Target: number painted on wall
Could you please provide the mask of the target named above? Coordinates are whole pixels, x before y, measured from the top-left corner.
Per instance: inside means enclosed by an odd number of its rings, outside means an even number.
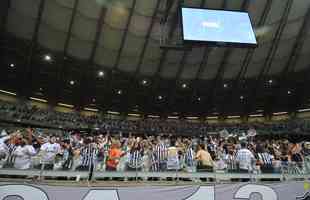
[[[37,187],[28,185],[4,185],[0,187],[0,200],[5,200],[9,199],[14,196],[24,200],[49,200],[47,193],[41,189]],[[273,189],[267,186],[261,185],[250,184],[242,187],[235,193],[234,198],[236,200],[238,199],[249,200],[251,199],[251,195],[256,194],[260,194],[263,200],[278,200],[277,194]],[[120,200],[118,195],[118,191],[114,189],[115,190],[101,189],[95,190],[89,190],[85,196],[80,198],[83,200]],[[202,186],[192,195],[185,200],[215,200],[215,186]]]

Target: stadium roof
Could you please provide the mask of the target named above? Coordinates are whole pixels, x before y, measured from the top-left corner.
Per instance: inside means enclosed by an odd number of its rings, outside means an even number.
[[[15,91],[22,96],[46,98],[52,103],[63,102],[81,106],[89,106],[109,110],[128,112],[133,111],[149,113],[161,113],[206,114],[215,112],[232,114],[253,113],[257,110],[264,110],[265,112],[290,111],[306,106],[308,95],[310,41],[309,32],[310,0],[185,0],[183,5],[197,7],[249,11],[258,37],[259,45],[258,49],[251,49],[199,47],[190,50],[160,49],[161,29],[160,22],[167,18],[166,35],[170,44],[179,43],[181,31],[178,13],[179,0],[150,0],[1,0],[1,64],[1,89]]]

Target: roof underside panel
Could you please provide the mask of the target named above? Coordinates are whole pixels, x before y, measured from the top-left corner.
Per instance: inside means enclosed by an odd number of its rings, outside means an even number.
[[[147,0],[149,1],[141,0],[137,0],[135,9],[136,13],[137,14],[139,15],[151,17],[156,6],[158,0]]]
[[[221,6],[225,0],[220,0],[214,1],[206,0],[205,5],[206,8],[216,9],[221,8]]]
[[[167,57],[162,71],[161,74],[164,78],[175,78],[175,76],[177,72],[180,65],[180,61],[182,57],[183,53],[184,52],[180,51],[171,50],[169,51],[168,52]]]
[[[194,48],[192,49],[194,50],[190,51],[184,64],[185,65],[182,72],[180,76],[182,80],[183,79],[195,79],[200,66],[200,62],[201,62],[203,56],[204,48],[198,47],[200,48]]]
[[[268,0],[261,0],[259,1],[250,1],[250,2],[249,6],[248,11],[250,15],[253,25],[254,26],[256,27],[258,24],[262,14],[265,6]]]
[[[272,24],[280,21],[282,15],[288,0],[273,0],[273,2],[271,6],[271,9],[268,16],[266,20],[266,24]]]
[[[231,54],[227,60],[227,66],[223,77],[226,79],[231,79],[235,78],[241,69],[243,62],[245,55],[246,57],[247,49],[234,49]]]
[[[31,39],[33,36],[39,5],[39,0],[20,1],[16,0],[12,0],[11,5],[8,16],[8,24],[7,31],[11,33],[18,37],[26,39]]]
[[[58,51],[62,51],[64,47],[65,42],[68,28],[69,28],[70,21],[72,13],[72,9],[70,8],[64,7],[60,5],[55,1],[51,0],[52,1],[46,1],[44,10],[42,18],[42,22],[39,30],[38,37],[38,42],[45,47],[54,50]],[[57,15],[54,14],[57,13]]]

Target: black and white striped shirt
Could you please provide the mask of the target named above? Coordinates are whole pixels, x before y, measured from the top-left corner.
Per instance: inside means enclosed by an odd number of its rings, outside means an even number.
[[[7,144],[8,152],[7,164],[10,166],[14,164],[15,160],[15,155],[14,157],[13,152],[16,150],[17,146],[18,145],[13,144],[9,143],[11,144]]]
[[[158,163],[156,158],[155,151],[151,153],[151,169],[153,172],[157,172],[159,169],[159,163]]]
[[[186,166],[190,167],[194,166],[194,152],[192,148],[190,147],[186,150],[185,157],[185,162]]]
[[[81,166],[85,166],[94,165],[94,163],[96,160],[98,152],[98,148],[93,144],[89,144],[87,145],[83,147],[82,146],[81,153]]]
[[[271,166],[272,164],[272,160],[273,160],[272,156],[268,153],[264,152],[266,153],[259,153],[257,154],[258,158],[263,164],[264,165],[266,165]]]
[[[158,143],[160,144],[157,144],[154,150],[155,156],[156,161],[159,163],[165,163],[167,160],[168,154],[168,150],[167,146],[163,143]]]
[[[135,150],[131,152],[130,151],[129,164],[128,162],[129,166],[129,167],[133,168],[137,168],[141,167],[142,163],[142,158],[143,156],[141,151],[139,150]]]

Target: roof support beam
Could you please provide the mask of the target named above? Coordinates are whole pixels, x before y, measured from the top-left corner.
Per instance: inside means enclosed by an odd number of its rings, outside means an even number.
[[[310,64],[309,66],[305,72],[303,74],[303,80],[304,80],[302,84],[298,86],[297,90],[296,91],[293,95],[294,95],[293,102],[293,109],[298,110],[296,109],[303,108],[300,106],[302,106],[307,102],[305,101],[309,101],[309,93],[310,75]]]
[[[248,68],[253,56],[255,49],[249,49],[246,54],[246,56],[245,56],[241,67],[239,72],[235,78],[233,84],[233,86],[231,92],[231,98],[233,102],[236,98],[237,95],[239,95],[240,85],[241,80],[245,79],[245,76],[247,72]],[[273,2],[273,0],[267,0],[264,9],[257,26],[258,28],[264,26],[266,22],[268,15],[271,9],[271,6]]]
[[[54,104],[58,100],[62,86],[62,84],[65,84],[64,78],[64,70],[65,68],[67,55],[70,42],[70,40],[72,33],[72,28],[74,24],[78,6],[79,2],[79,0],[75,0],[74,2],[74,6],[72,12],[69,26],[64,45],[63,54],[63,59],[62,64],[58,65],[57,74],[56,80],[57,78],[54,94],[55,101]]]
[[[0,32],[2,33],[1,35],[2,37],[2,34],[5,34],[6,30],[7,23],[9,10],[10,6],[10,4],[11,0],[2,0],[1,2],[0,11],[1,15],[0,28]]]
[[[276,52],[278,48],[279,43],[284,29],[287,23],[288,18],[293,2],[293,0],[287,0],[286,6],[281,18],[279,26],[274,37],[272,41],[272,45],[273,44],[269,50],[267,57],[257,78],[256,81],[254,88],[252,88],[252,94],[250,99],[251,100],[247,102],[247,112],[251,112],[252,107],[254,106],[259,88],[262,80],[268,73],[270,69]]]
[[[96,28],[96,32],[95,37],[93,41],[93,45],[91,51],[90,56],[88,60],[88,67],[90,68],[89,72],[84,74],[81,79],[79,94],[79,106],[82,106],[88,99],[91,94],[87,93],[92,90],[90,90],[91,84],[90,80],[92,80],[94,68],[94,61],[97,49],[99,44],[99,40],[101,36],[103,28],[104,22],[105,17],[107,12],[107,8],[103,5],[101,8],[97,22]]]
[[[112,89],[113,85],[113,72],[119,68],[119,65],[122,53],[124,48],[128,33],[130,24],[131,22],[132,16],[133,16],[137,1],[138,0],[133,0],[132,4],[132,8],[130,10],[129,17],[128,17],[124,31],[122,35],[121,42],[120,46],[118,50],[116,61],[110,72],[107,82],[108,83],[106,88],[104,92],[104,95],[110,98],[111,96],[109,94]]]
[[[310,29],[310,6],[309,6],[305,17],[304,18],[303,23],[296,38],[296,40],[293,46],[291,53],[287,62],[281,73],[280,79],[279,82],[280,86],[272,97],[270,104],[276,103],[278,101],[282,101],[281,94],[279,93],[283,92],[283,88],[289,87],[286,85],[290,74],[293,73],[295,68],[296,68],[297,62],[300,56],[300,52],[302,49],[304,45],[305,40]]]
[[[46,0],[40,0],[39,7],[36,20],[34,31],[29,49],[27,59],[26,57],[26,62],[25,67],[21,71],[20,77],[22,77],[20,83],[21,83],[20,87],[21,91],[19,91],[23,97],[24,96],[26,95],[33,90],[33,73],[34,71],[32,63],[33,57],[35,56],[35,52],[37,48],[38,39],[39,31],[41,24],[43,14]],[[25,87],[25,83],[29,83],[28,87]]]
[[[207,99],[208,102],[212,101],[216,95],[216,89],[218,84],[222,78],[223,76],[227,65],[226,64],[227,60],[229,57],[232,51],[232,50],[228,48],[226,49],[225,50],[224,55],[222,61],[214,79],[212,83],[213,87],[211,87],[211,91],[209,96]],[[248,0],[244,0],[242,6],[241,10],[246,10],[249,5],[250,4],[246,1],[250,1]],[[224,0],[222,5],[222,9],[223,9],[227,8],[228,3],[227,0]],[[208,104],[211,106],[213,106],[213,102],[212,104]]]
[[[154,96],[153,96],[157,89],[158,89],[160,82],[160,74],[164,65],[169,50],[167,49],[163,49],[161,53],[159,64],[158,63],[157,69],[152,79],[152,88],[148,91],[150,91],[149,95],[150,97],[148,100],[148,104],[152,104],[153,102]],[[168,33],[167,40],[170,41],[177,27],[178,23],[178,19],[179,15],[178,8],[177,9],[171,18],[171,28],[170,28]],[[168,19],[168,15],[167,17],[165,17],[160,21],[163,23],[167,23]],[[169,10],[170,12],[173,6],[172,4],[169,8],[170,9],[166,8],[166,12],[169,16]],[[183,3],[183,0],[179,0],[181,1],[177,1],[179,7],[180,4]]]
[[[146,49],[151,39],[150,39],[152,31],[156,21],[156,17],[158,13],[159,7],[160,9],[161,2],[163,2],[163,0],[157,0],[157,2],[154,10],[152,15],[151,22],[146,34],[145,41],[143,45],[142,50],[140,54],[138,63],[136,68],[134,74],[131,79],[132,84],[130,84],[129,89],[130,92],[125,94],[126,96],[127,94],[127,99],[130,99],[129,93],[133,93],[133,92],[136,88],[136,84],[134,84],[138,76],[142,66],[143,60],[145,55]]]
[[[184,50],[178,69],[178,70],[175,77],[175,89],[174,87],[171,93],[170,91],[170,94],[168,98],[170,106],[171,105],[172,105],[175,100],[175,97],[179,86],[178,85],[179,82],[181,78],[181,76],[183,72],[186,65],[186,60],[190,52],[189,50]],[[204,8],[203,7],[205,4],[206,0],[202,0],[200,4],[200,8]]]
[[[135,71],[135,75],[134,76],[136,77],[140,71],[142,63],[143,63],[144,56],[146,51],[146,49],[149,43],[151,34],[156,20],[156,16],[160,6],[162,0],[157,0],[156,6],[155,8],[152,16],[150,25],[147,32],[145,41],[143,45],[143,47],[141,53],[139,57],[139,61],[137,67]]]
[[[210,92],[210,96],[209,97],[208,102],[212,102],[209,104],[212,106],[214,106],[214,101],[216,97],[217,91],[217,87],[218,89],[219,84],[222,80],[226,69],[227,67],[227,61],[231,54],[233,49],[229,48],[226,48],[224,54],[223,58],[214,80],[213,81],[213,85],[211,88],[212,92]],[[244,0],[241,7],[241,10],[244,11],[248,10],[250,4],[250,0]]]
[[[179,13],[177,9],[172,17],[171,22],[172,25],[170,31],[169,29],[168,38],[167,40],[170,41],[177,27],[178,23]],[[164,65],[169,50],[167,49],[163,49],[165,50],[162,50],[160,61],[155,74],[155,78],[157,75],[157,77],[161,75],[160,74]],[[182,3],[178,2],[179,5]]]
[[[114,65],[114,69],[118,69],[121,55],[122,55],[122,52],[124,48],[127,36],[127,35],[131,21],[135,8],[137,0],[133,0],[132,8],[131,8],[129,16],[127,22],[126,27],[122,36],[121,45],[118,51],[117,60],[116,58],[116,63]]]

